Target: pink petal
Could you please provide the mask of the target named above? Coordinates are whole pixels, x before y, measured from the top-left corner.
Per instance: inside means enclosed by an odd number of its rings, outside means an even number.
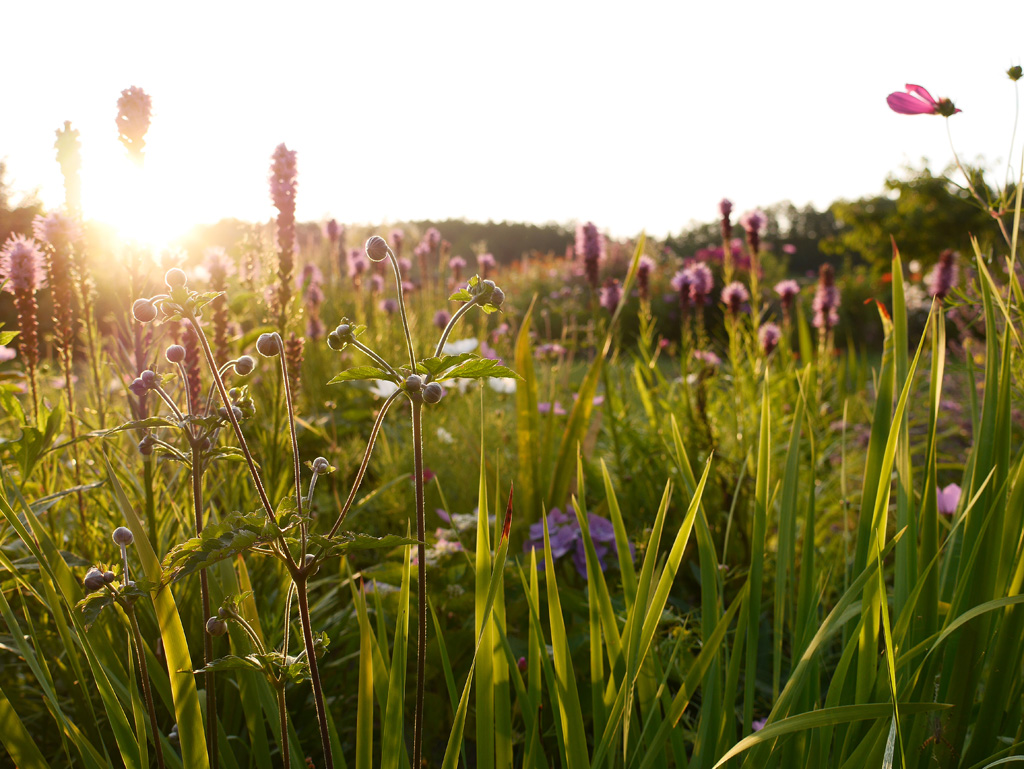
[[[920,114],[936,114],[935,105],[927,103],[916,97],[906,93],[894,92],[887,97],[887,102],[890,108],[895,112],[899,114],[911,115]]]
[[[926,89],[918,85],[906,84],[905,88],[908,93],[912,93],[935,105],[936,101]]]

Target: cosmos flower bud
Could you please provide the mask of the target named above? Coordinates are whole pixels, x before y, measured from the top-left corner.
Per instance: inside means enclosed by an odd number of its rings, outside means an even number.
[[[92,592],[98,590],[103,587],[105,583],[103,573],[92,567],[86,575],[83,581],[83,585],[88,592]]]
[[[165,356],[168,361],[173,364],[177,364],[184,361],[186,353],[185,348],[181,345],[174,344],[168,347],[165,352]]]
[[[264,333],[259,336],[256,346],[259,353],[265,357],[274,357],[280,354],[281,348],[277,335],[273,333]]]
[[[411,393],[419,393],[423,386],[423,380],[418,374],[413,374],[406,378],[405,384],[406,390]]]
[[[134,536],[130,529],[122,526],[116,528],[113,533],[112,536],[113,541],[120,547],[126,547],[132,544],[134,540]]]
[[[173,290],[177,288],[182,288],[186,286],[187,282],[187,277],[184,271],[179,268],[172,268],[165,273],[165,282],[169,289]]]
[[[155,304],[148,299],[138,299],[133,304],[132,310],[133,316],[136,320],[142,323],[148,323],[154,320],[157,315],[157,310]]]
[[[251,356],[247,355],[243,355],[235,362],[235,370],[238,375],[243,376],[249,375],[255,369],[255,359]]]
[[[323,457],[317,457],[312,464],[312,471],[316,474],[324,474],[329,472],[331,468],[329,461]]]
[[[444,394],[443,386],[436,382],[430,382],[423,387],[422,392],[423,401],[429,404],[435,404],[440,401]]]
[[[217,617],[211,617],[207,620],[206,627],[206,632],[212,636],[222,636],[226,634],[228,629],[226,621]]]
[[[388,254],[388,246],[385,240],[379,236],[374,235],[369,238],[365,245],[365,250],[368,257],[375,262],[380,262],[387,258]]]

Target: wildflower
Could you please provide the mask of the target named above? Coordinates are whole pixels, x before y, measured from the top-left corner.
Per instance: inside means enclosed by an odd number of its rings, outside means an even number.
[[[487,379],[487,384],[491,389],[500,394],[512,394],[516,392],[516,380],[509,378],[494,378],[492,377]]]
[[[396,256],[400,256],[403,250],[405,239],[404,229],[396,228],[389,233],[389,240],[393,247],[393,250]]]
[[[765,727],[767,723],[767,717],[762,719],[757,719],[753,721],[751,726],[753,731],[759,731]]]
[[[344,227],[340,226],[334,218],[328,221],[325,227],[325,233],[329,241],[332,245],[336,244],[344,230]]]
[[[285,324],[285,313],[291,297],[291,283],[294,264],[295,236],[295,201],[297,185],[297,175],[296,152],[288,150],[283,142],[274,150],[269,178],[271,198],[278,211],[277,225],[278,259],[278,285],[275,300],[279,323],[282,328]]]
[[[604,253],[604,240],[592,222],[588,222],[577,227],[575,252],[583,257],[585,275],[592,288],[597,289],[599,278],[599,263]]]
[[[739,221],[746,233],[747,242],[751,253],[752,260],[756,260],[760,250],[760,239],[768,219],[760,209],[755,209],[745,213],[741,216]],[[756,262],[752,262],[752,269],[755,269]]]
[[[442,349],[443,354],[448,355],[457,355],[474,351],[479,344],[477,339],[473,338],[458,340],[446,342]]]
[[[438,427],[436,433],[438,440],[442,443],[449,445],[454,444],[454,436],[449,431],[442,427]]]
[[[494,257],[491,253],[482,253],[477,256],[477,261],[480,272],[481,278],[486,278],[490,270],[491,270],[495,267],[497,263]]]
[[[542,414],[554,413],[556,415],[564,415],[567,413],[562,405],[557,401],[553,403],[547,402],[538,402],[538,412]]]
[[[655,263],[653,259],[645,254],[640,257],[636,275],[638,291],[641,299],[645,301],[649,301],[649,286],[650,272],[655,268]]]
[[[781,338],[781,329],[774,323],[768,322],[761,326],[758,333],[760,343],[763,351],[766,356],[772,353],[777,346]]]
[[[956,284],[958,278],[957,253],[948,249],[940,254],[939,261],[925,279],[930,295],[938,299],[944,299]]]
[[[708,298],[712,291],[714,284],[712,272],[706,264],[700,263],[696,263],[689,266],[686,270],[689,276],[691,300],[695,306],[700,306],[708,302]]]
[[[676,293],[680,307],[684,312],[689,308],[692,298],[692,275],[685,269],[677,272],[670,281],[670,285]]]
[[[370,388],[371,393],[380,398],[388,398],[399,389],[398,385],[393,382],[385,380],[376,380]]]
[[[453,277],[456,282],[459,282],[461,278],[461,270],[466,267],[466,262],[463,257],[456,255],[451,258],[448,263],[448,267],[452,272]]]
[[[37,216],[33,223],[33,231],[37,240],[50,246],[46,250],[46,269],[53,307],[54,335],[66,372],[71,366],[71,358],[75,337],[75,325],[73,317],[72,262],[74,245],[81,237],[80,227],[75,220],[60,213],[52,213],[46,216]]]
[[[554,360],[566,355],[566,348],[557,343],[546,343],[537,347],[535,351],[535,356],[539,359],[547,359]]]
[[[369,262],[361,249],[357,248],[352,248],[350,254],[348,268],[349,276],[358,281],[359,277],[369,268]]]
[[[15,349],[6,346],[0,345],[0,362],[4,362],[9,361],[15,358],[17,353]]]
[[[731,315],[735,318],[740,313],[744,304],[749,301],[749,294],[745,286],[738,281],[734,281],[723,288],[721,295],[722,301],[726,306]]]
[[[122,91],[117,103],[118,113],[116,120],[119,134],[119,139],[128,151],[131,157],[138,163],[142,163],[145,144],[144,138],[150,126],[152,106],[151,99],[142,89],[134,86]]]
[[[572,552],[573,564],[581,577],[587,578],[586,563],[586,550],[582,530],[571,505],[567,507],[567,513],[562,513],[558,508],[554,508],[546,515],[552,556],[557,560]],[[587,513],[588,526],[601,571],[607,570],[606,558],[610,552],[617,552],[617,544],[613,525],[609,520],[591,513]],[[524,553],[536,549],[543,552],[544,542],[544,523],[539,521],[530,526],[529,538],[524,544]],[[539,559],[538,569],[544,569],[544,559]]]
[[[599,292],[599,304],[610,313],[614,313],[621,299],[621,288],[618,279],[609,278]]]
[[[719,211],[721,218],[721,230],[724,243],[728,244],[731,239],[732,232],[731,213],[733,209],[733,204],[729,199],[723,198],[719,203]]]
[[[54,146],[57,161],[60,167],[64,182],[65,192],[65,202],[68,210],[74,214],[80,214],[81,208],[80,202],[81,190],[80,172],[81,168],[81,145],[79,139],[79,132],[71,127],[71,121],[65,121],[63,128],[56,131],[56,140]]]
[[[498,353],[490,346],[486,340],[485,340],[480,343],[480,357],[482,358],[496,360],[503,363]]]
[[[447,310],[441,309],[434,314],[433,325],[439,329],[443,330],[448,324],[451,318],[451,314]]]
[[[388,298],[381,301],[379,305],[381,310],[389,314],[393,314],[399,311],[399,306],[397,300],[392,298]]]
[[[838,289],[835,285],[834,267],[827,263],[820,266],[819,281],[812,304],[814,312],[813,326],[826,332],[834,327],[839,322],[838,307],[840,303],[840,297]]]
[[[926,89],[918,85],[906,84],[906,92],[893,92],[887,98],[887,103],[894,112],[907,115],[924,114],[940,115],[948,118],[962,110],[956,108],[948,98],[934,99]]]
[[[440,244],[441,238],[440,231],[431,226],[424,235],[423,241],[427,244],[431,251],[437,250]]]
[[[36,370],[38,359],[38,324],[35,291],[45,285],[46,280],[41,252],[36,241],[12,234],[0,251],[0,282],[6,281],[3,288],[14,295],[14,303],[19,317],[20,333],[17,338],[19,350],[27,369],[34,411],[38,400]]]
[[[947,515],[951,515],[956,512],[961,494],[961,488],[955,482],[943,488],[937,488],[937,507],[940,514]]]
[[[383,291],[384,283],[384,279],[382,275],[378,274],[373,274],[370,278],[370,290],[372,294],[378,294]]]
[[[710,351],[700,350],[695,350],[692,354],[694,358],[702,362],[709,367],[718,367],[721,363],[721,359],[714,353]]]

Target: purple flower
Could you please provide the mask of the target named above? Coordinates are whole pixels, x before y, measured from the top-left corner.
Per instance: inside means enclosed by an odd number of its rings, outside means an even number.
[[[596,289],[599,281],[599,264],[604,252],[604,240],[592,222],[577,226],[575,252],[582,257],[584,265],[584,271],[587,279],[591,286]]]
[[[762,350],[766,356],[771,354],[777,346],[781,338],[781,329],[774,323],[769,322],[762,325],[759,330],[758,335]]]
[[[959,501],[961,494],[961,488],[955,482],[943,488],[937,488],[937,506],[939,514],[948,515],[953,515],[958,507]]]
[[[436,228],[432,227],[426,231],[423,240],[427,244],[431,251],[435,251],[440,244],[441,238],[440,232]]]
[[[486,359],[501,361],[499,354],[485,340],[480,343],[480,357]]]
[[[573,509],[570,505],[567,514],[563,514],[558,508],[553,508],[546,516],[552,553],[553,557],[557,560],[571,553],[574,566],[581,577],[587,578],[586,565],[586,551],[583,534]],[[610,552],[617,553],[617,546],[614,528],[609,520],[588,512],[587,517],[588,527],[601,570],[605,571],[607,567],[606,557]],[[530,526],[529,538],[524,544],[524,552],[528,553],[536,548],[543,553],[544,543],[544,523],[539,521]],[[544,561],[542,557],[538,562],[538,569],[544,569]]]
[[[733,209],[733,204],[728,198],[723,198],[719,203],[718,207],[720,215],[723,220],[728,220]]]
[[[151,99],[142,89],[134,86],[122,91],[117,103],[118,113],[116,120],[120,140],[132,157],[141,162],[145,145],[144,137],[150,127],[152,106]]]
[[[649,286],[650,274],[655,266],[655,261],[646,254],[640,257],[636,273],[638,291],[641,298],[645,301],[649,299]]]
[[[930,295],[941,300],[945,298],[958,281],[957,253],[948,249],[940,254],[939,261],[925,279]]]
[[[370,290],[372,294],[378,294],[383,291],[384,283],[384,279],[382,275],[375,273],[370,277]]]
[[[488,272],[496,266],[496,261],[494,257],[491,253],[482,253],[477,256],[478,267],[482,278],[487,278]]]
[[[698,262],[689,266],[686,270],[690,277],[690,288],[691,298],[694,305],[699,305],[707,302],[707,297],[711,294],[714,284],[712,272],[706,264]]]
[[[433,319],[433,325],[439,329],[443,330],[447,325],[451,319],[451,315],[447,310],[441,309],[436,312]]]
[[[400,255],[403,249],[405,237],[404,229],[396,228],[390,232],[389,239],[393,250],[396,256]]]
[[[827,263],[820,266],[819,281],[812,304],[814,314],[813,325],[820,330],[827,331],[835,327],[839,320],[838,309],[840,302],[840,297],[838,289],[835,285],[834,267]]]
[[[753,233],[762,234],[767,220],[764,212],[759,209],[755,209],[747,212],[740,216],[739,223],[748,234]]]
[[[684,269],[677,272],[670,281],[671,286],[675,292],[680,306],[684,311],[689,308],[692,298],[692,276],[688,270]]]
[[[614,313],[621,299],[621,288],[618,280],[609,278],[599,292],[599,299],[600,305],[610,313]]]
[[[723,288],[721,295],[722,302],[725,304],[729,312],[735,317],[740,313],[744,304],[749,301],[749,293],[744,285],[738,281],[734,281]]]
[[[272,157],[272,162],[270,176],[270,184],[271,196],[274,206],[283,213],[288,212],[294,218],[294,209],[297,184],[297,153],[287,149],[286,145],[282,143],[276,147]]]
[[[335,219],[332,219],[327,222],[325,229],[326,235],[329,241],[333,244],[337,242],[341,233],[341,229],[338,223]]]
[[[356,278],[362,275],[369,267],[369,262],[362,248],[354,248],[350,250],[349,261],[349,274],[351,278]]]
[[[553,405],[549,402],[538,402],[538,412],[542,414],[554,413],[556,415],[564,415],[567,413],[560,402],[556,401]]]
[[[552,359],[560,358],[566,354],[566,349],[561,345],[557,343],[546,343],[537,347],[535,351],[535,356],[539,359],[545,358]]]
[[[399,308],[397,300],[392,298],[381,300],[380,305],[380,309],[386,313],[391,314],[398,312]]]
[[[774,289],[780,298],[784,306],[788,306],[792,304],[793,299],[800,293],[800,287],[796,280],[786,279],[776,284]]]
[[[66,251],[81,238],[81,228],[76,220],[58,212],[54,212],[45,216],[37,216],[33,222],[33,234],[36,240],[48,244],[58,251]]]
[[[9,361],[15,358],[17,354],[16,349],[0,345],[0,362],[4,362]]]
[[[766,726],[767,722],[767,717],[762,719],[757,719],[752,722],[752,731],[756,732],[762,730]]]
[[[460,280],[462,268],[463,270],[466,265],[465,259],[457,255],[451,258],[448,263],[448,266],[451,271],[456,282]]]
[[[709,367],[718,367],[721,363],[720,358],[714,353],[710,351],[700,350],[695,350],[692,354],[694,358],[702,362]]]
[[[888,105],[895,113],[907,115],[925,114],[940,115],[948,118],[962,110],[955,108],[949,98],[934,99],[926,89],[918,85],[906,84],[905,88],[906,92],[893,92],[887,98]]]
[[[15,295],[31,293],[45,286],[46,279],[43,256],[38,244],[33,240],[14,233],[0,250],[0,281],[7,279],[3,289]]]

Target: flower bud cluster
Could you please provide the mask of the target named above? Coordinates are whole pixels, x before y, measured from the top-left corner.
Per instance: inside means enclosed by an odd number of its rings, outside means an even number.
[[[256,411],[255,403],[248,391],[248,386],[235,387],[228,390],[228,396],[230,400],[230,408],[234,415],[236,421],[240,422],[251,418],[255,415]],[[226,406],[218,408],[218,414],[222,420],[229,423],[230,419]]]
[[[151,390],[155,390],[160,386],[162,379],[160,375],[151,370],[144,370],[129,386],[129,390],[138,397],[142,397]]]

